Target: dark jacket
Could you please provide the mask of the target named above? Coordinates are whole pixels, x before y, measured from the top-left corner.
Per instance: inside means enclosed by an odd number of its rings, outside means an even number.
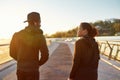
[[[97,72],[99,59],[100,59],[98,46],[97,41],[96,43],[95,39],[88,37],[84,37],[82,38],[77,41],[76,40],[75,47],[74,57],[73,66],[70,74],[70,78],[74,80],[97,80]]]
[[[17,62],[17,68],[18,70],[27,71],[38,71],[39,67],[40,66],[45,63],[48,59],[49,54],[48,53],[48,49],[46,43],[45,36],[44,38],[42,30],[36,27],[32,26],[29,26],[24,29],[20,31],[15,33],[12,38],[10,45],[10,56],[14,58]],[[39,61],[39,59],[40,55],[39,57],[39,53],[41,52],[41,57]]]

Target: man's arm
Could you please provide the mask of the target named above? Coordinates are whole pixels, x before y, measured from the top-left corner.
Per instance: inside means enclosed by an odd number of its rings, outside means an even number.
[[[10,49],[9,53],[10,51],[10,56],[16,60],[17,60],[17,53],[16,49],[17,51],[16,47],[17,49],[17,44],[16,33],[15,33],[12,38],[11,42],[10,43]]]
[[[48,59],[49,57],[49,53],[48,49],[45,38],[43,35],[42,42],[42,43],[40,47],[41,54],[41,58],[39,62],[39,64],[40,66],[44,64]]]

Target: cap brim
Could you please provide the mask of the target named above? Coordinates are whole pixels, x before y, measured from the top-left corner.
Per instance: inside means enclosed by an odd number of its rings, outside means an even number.
[[[27,20],[25,21],[23,22],[25,23],[29,21]]]

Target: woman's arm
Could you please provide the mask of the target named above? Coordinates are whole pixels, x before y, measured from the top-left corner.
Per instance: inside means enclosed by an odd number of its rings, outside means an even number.
[[[80,61],[81,57],[80,59],[81,55],[80,55],[82,52],[82,46],[81,48],[82,44],[80,44],[80,41],[78,41],[75,43],[74,52],[74,57],[72,69],[70,75],[70,79],[74,79],[75,76],[77,71],[78,71],[80,65]]]

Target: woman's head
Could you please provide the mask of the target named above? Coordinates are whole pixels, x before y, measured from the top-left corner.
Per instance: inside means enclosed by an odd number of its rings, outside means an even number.
[[[78,29],[78,33],[77,33],[79,37],[86,36],[86,35],[90,37],[95,37],[98,33],[97,29],[93,27],[88,23],[86,22],[82,22],[84,23],[81,23]]]

